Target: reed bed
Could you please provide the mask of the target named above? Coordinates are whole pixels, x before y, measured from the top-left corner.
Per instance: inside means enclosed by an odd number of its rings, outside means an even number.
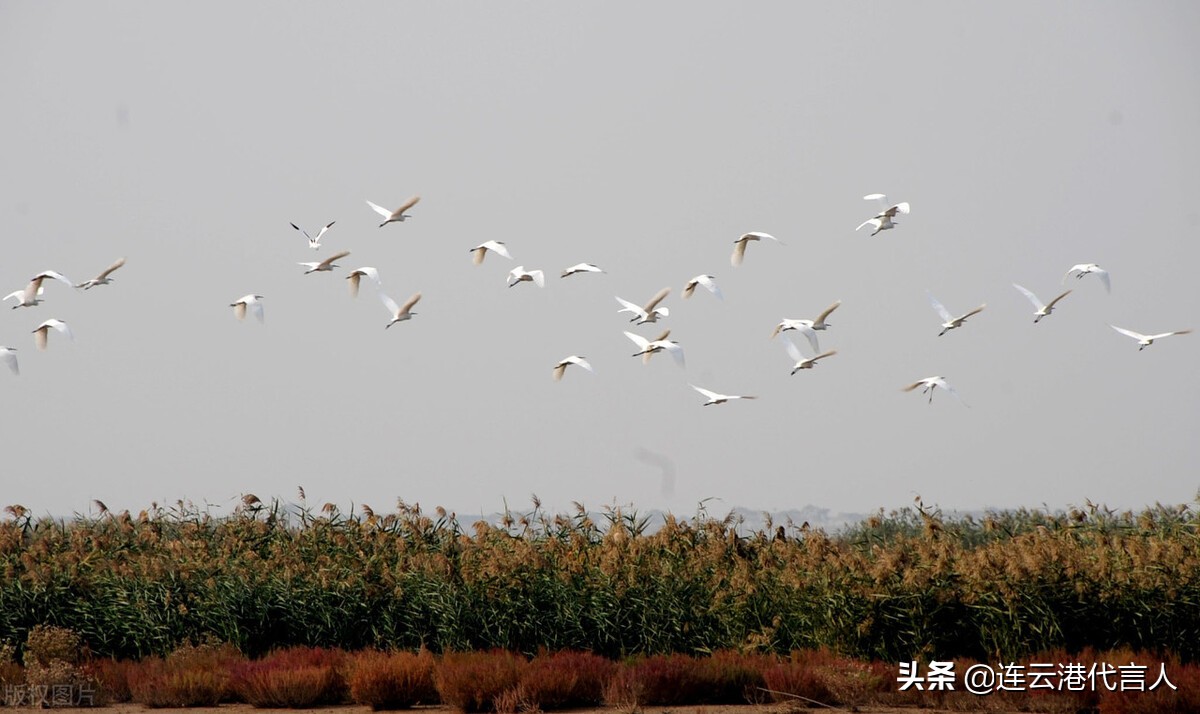
[[[1129,648],[1196,661],[1200,651],[1200,519],[1189,504],[1118,513],[1093,504],[1059,513],[1025,510],[994,513],[982,518],[948,517],[920,502],[834,534],[787,524],[747,533],[730,517],[667,518],[654,532],[637,512],[611,508],[596,520],[581,505],[574,514],[546,514],[536,500],[528,512],[507,514],[501,523],[462,525],[453,515],[400,502],[394,514],[343,513],[331,505],[318,510],[249,498],[234,513],[220,518],[185,503],[128,513],[36,520],[24,507],[12,506],[0,524],[0,642],[22,643],[37,624],[69,627],[101,658],[162,657],[188,642],[223,641],[251,658],[288,646],[446,651],[581,651],[616,659],[633,655],[702,654],[724,649],[777,655],[822,648],[846,657],[889,662],[961,658],[992,662],[1019,659],[1040,651]]]

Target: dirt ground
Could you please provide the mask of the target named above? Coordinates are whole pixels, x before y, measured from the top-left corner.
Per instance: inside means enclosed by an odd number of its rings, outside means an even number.
[[[806,709],[800,702],[796,704],[734,705],[698,705],[675,707],[644,707],[641,714],[791,714],[796,712],[839,711],[854,711],[863,714],[963,714],[953,710],[885,707],[866,707],[855,709],[815,707]],[[246,704],[230,704],[217,707],[199,707],[186,709],[186,714],[260,714],[265,711],[291,712],[302,711],[308,714],[373,714],[368,706],[346,705],[300,710],[268,710],[256,709]],[[139,704],[120,704],[88,709],[99,714],[141,714],[152,711],[161,712],[168,710],[152,710]],[[408,710],[420,714],[453,714],[457,711],[447,706],[424,706]],[[570,710],[570,714],[618,714],[620,710],[610,707]],[[1018,714],[1014,711],[992,710],[987,714]]]

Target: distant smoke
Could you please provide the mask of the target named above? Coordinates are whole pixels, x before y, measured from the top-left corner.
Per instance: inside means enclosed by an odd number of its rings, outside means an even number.
[[[675,491],[676,467],[672,459],[666,455],[639,446],[634,453],[634,457],[641,462],[659,469],[661,473],[661,495],[665,497],[672,497]]]

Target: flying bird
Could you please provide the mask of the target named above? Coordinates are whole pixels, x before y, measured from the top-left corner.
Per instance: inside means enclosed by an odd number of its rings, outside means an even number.
[[[665,307],[658,307],[659,303],[669,294],[671,288],[665,287],[658,292],[645,306],[641,307],[627,301],[618,296],[614,299],[623,306],[617,313],[628,312],[635,316],[630,321],[640,324],[657,322],[658,318],[669,316],[669,309]]]
[[[378,227],[382,227],[392,222],[402,222],[411,216],[404,213],[418,203],[420,199],[420,195],[415,195],[411,197],[402,205],[393,212],[376,204],[368,200],[366,202],[371,208],[386,219]]]
[[[1067,290],[1056,297],[1047,304],[1043,304],[1039,298],[1031,291],[1018,284],[1013,283],[1014,287],[1029,299],[1036,309],[1034,323],[1039,322],[1042,318],[1047,316],[1053,311],[1055,304],[1072,292],[1072,290]]]
[[[1147,335],[1119,327],[1110,324],[1110,327],[1120,333],[1138,341],[1140,351],[1153,344],[1155,340],[1161,339],[1175,335],[1182,335],[1192,333],[1191,329],[1180,330],[1152,335]]]
[[[6,295],[3,299],[16,298],[17,302],[12,309],[35,306],[41,303],[40,295],[44,292],[43,282],[47,277],[56,280],[74,288],[74,283],[64,275],[52,270],[46,270],[33,277],[24,289]]]
[[[912,391],[921,386],[923,394],[929,393],[929,403],[932,402],[933,395],[935,388],[940,388],[950,393],[965,406],[969,406],[963,401],[954,388],[942,376],[932,376],[917,381],[903,388],[902,391]]]
[[[123,257],[117,260],[95,277],[82,283],[75,285],[76,288],[81,288],[86,290],[99,285],[106,285],[111,283],[112,281],[109,275],[124,265],[127,260]]]
[[[643,362],[648,363],[650,355],[656,352],[667,351],[681,368],[685,366],[683,350],[676,341],[665,339],[669,331],[652,342],[637,334],[625,331],[624,335],[636,344],[640,350],[631,356],[643,356]]]
[[[264,312],[262,302],[263,296],[254,294],[247,294],[229,305],[234,308],[234,313],[238,320],[244,320],[248,308],[252,311],[255,317],[260,323],[264,322]]]
[[[570,365],[576,365],[590,372],[595,372],[592,366],[583,356],[571,355],[558,362],[553,369],[553,378],[556,382],[561,380],[566,369]]]
[[[361,278],[365,276],[372,280],[378,289],[381,285],[381,280],[377,269],[370,266],[365,266],[352,271],[347,277],[349,290],[352,297],[357,297],[358,295]]]
[[[819,351],[815,331],[823,331],[833,325],[826,321],[830,314],[840,306],[842,300],[837,300],[819,314],[815,320],[803,319],[784,319],[776,325],[771,338],[776,337],[780,332],[795,330],[801,331],[806,337],[815,352]]]
[[[47,348],[48,336],[48,331],[52,328],[64,334],[73,341],[75,340],[73,333],[67,323],[57,319],[52,318],[45,321],[38,326],[33,332],[36,346],[40,350],[44,350]]]
[[[800,320],[784,319],[776,325],[772,334],[772,339],[782,332],[794,330],[799,332],[805,336],[814,352],[820,351],[818,336],[813,326],[813,321],[804,319]]]
[[[310,247],[315,250],[319,249],[321,246],[319,241],[335,222],[336,221],[331,221],[321,229],[316,238],[314,238],[305,230],[294,223],[289,223],[293,228],[300,232],[308,239]]]
[[[874,217],[863,222],[855,229],[856,231],[868,225],[874,226],[875,230],[869,235],[873,236],[881,231],[894,228],[896,224],[893,220],[897,214],[910,214],[910,206],[909,202],[901,202],[888,207]],[[887,195],[875,193],[864,196],[864,200],[879,200],[881,204],[885,202]]]
[[[714,275],[700,275],[693,278],[686,283],[682,294],[685,299],[690,298],[697,286],[700,285],[704,287],[720,300],[723,300],[723,294],[720,288],[715,281]]]
[[[1064,276],[1062,282],[1065,283],[1068,277],[1074,277],[1081,280],[1085,275],[1092,274],[1097,275],[1106,287],[1106,291],[1111,293],[1111,283],[1109,273],[1096,264],[1078,264],[1072,267]]]
[[[648,340],[643,343],[641,340],[634,340],[642,350],[646,346],[657,343],[669,344],[668,338],[672,330],[666,329],[653,340]],[[648,364],[654,354],[667,348],[665,347],[661,349],[646,351],[641,355],[644,364]]]
[[[509,259],[512,259],[505,243],[500,241],[489,240],[471,249],[473,263],[477,265],[481,264],[489,250]]]
[[[689,383],[689,386],[708,399],[702,406],[722,404],[732,400],[744,399],[751,400],[756,399],[756,396],[734,395],[728,395],[717,393]]]
[[[308,267],[304,274],[309,274],[315,272],[330,272],[333,268],[340,267],[333,262],[350,255],[350,251],[342,251],[319,262],[298,262],[298,264]]]
[[[16,348],[6,347],[0,347],[0,360],[4,361],[15,375],[19,375],[19,367],[16,354],[17,350]]]
[[[384,328],[389,328],[394,324],[411,319],[416,313],[410,311],[422,297],[420,292],[413,294],[403,306],[399,305],[391,298],[381,291],[379,295],[383,303],[392,315],[392,319]]]
[[[956,317],[952,316],[948,310],[927,291],[927,295],[931,304],[943,321],[941,326],[942,330],[939,334],[939,336],[943,335],[948,331],[962,326],[968,318],[982,311],[987,305],[983,304],[960,316]]]
[[[812,369],[818,361],[827,357],[837,354],[837,350],[831,350],[817,355],[811,358],[805,358],[794,342],[785,337],[783,341],[788,354],[795,363],[790,374],[793,375],[798,371],[802,369]]]
[[[603,273],[604,271],[596,265],[584,262],[576,264],[565,269],[561,273],[560,278],[564,278],[574,274],[586,272]]]
[[[508,273],[508,287],[512,287],[522,282],[532,282],[540,288],[544,287],[544,273],[540,270],[525,271],[523,266],[518,266]]]
[[[735,247],[731,256],[731,265],[735,267],[740,266],[743,260],[747,244],[752,241],[759,241],[763,239],[768,239],[780,243],[782,242],[772,235],[761,232],[748,232],[739,237],[735,242]]]

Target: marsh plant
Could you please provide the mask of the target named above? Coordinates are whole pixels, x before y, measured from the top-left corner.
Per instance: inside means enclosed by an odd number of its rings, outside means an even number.
[[[1021,510],[952,518],[920,502],[833,534],[788,523],[746,532],[733,517],[667,517],[656,529],[633,509],[610,508],[597,518],[581,505],[572,513],[548,514],[537,501],[525,512],[508,512],[496,523],[463,524],[452,514],[400,502],[393,513],[290,506],[249,496],[234,513],[218,517],[186,503],[129,513],[37,520],[13,508],[0,525],[0,641],[25,642],[44,621],[70,628],[99,656],[134,659],[165,655],[190,642],[221,641],[251,658],[290,646],[444,652],[501,649],[527,655],[568,649],[612,658],[733,651],[780,655],[821,648],[860,660],[1017,659],[1043,650],[1128,647],[1196,660],[1200,653],[1193,603],[1200,602],[1200,523],[1192,506],[1158,506],[1139,512],[1115,512],[1093,504],[1060,512]]]

